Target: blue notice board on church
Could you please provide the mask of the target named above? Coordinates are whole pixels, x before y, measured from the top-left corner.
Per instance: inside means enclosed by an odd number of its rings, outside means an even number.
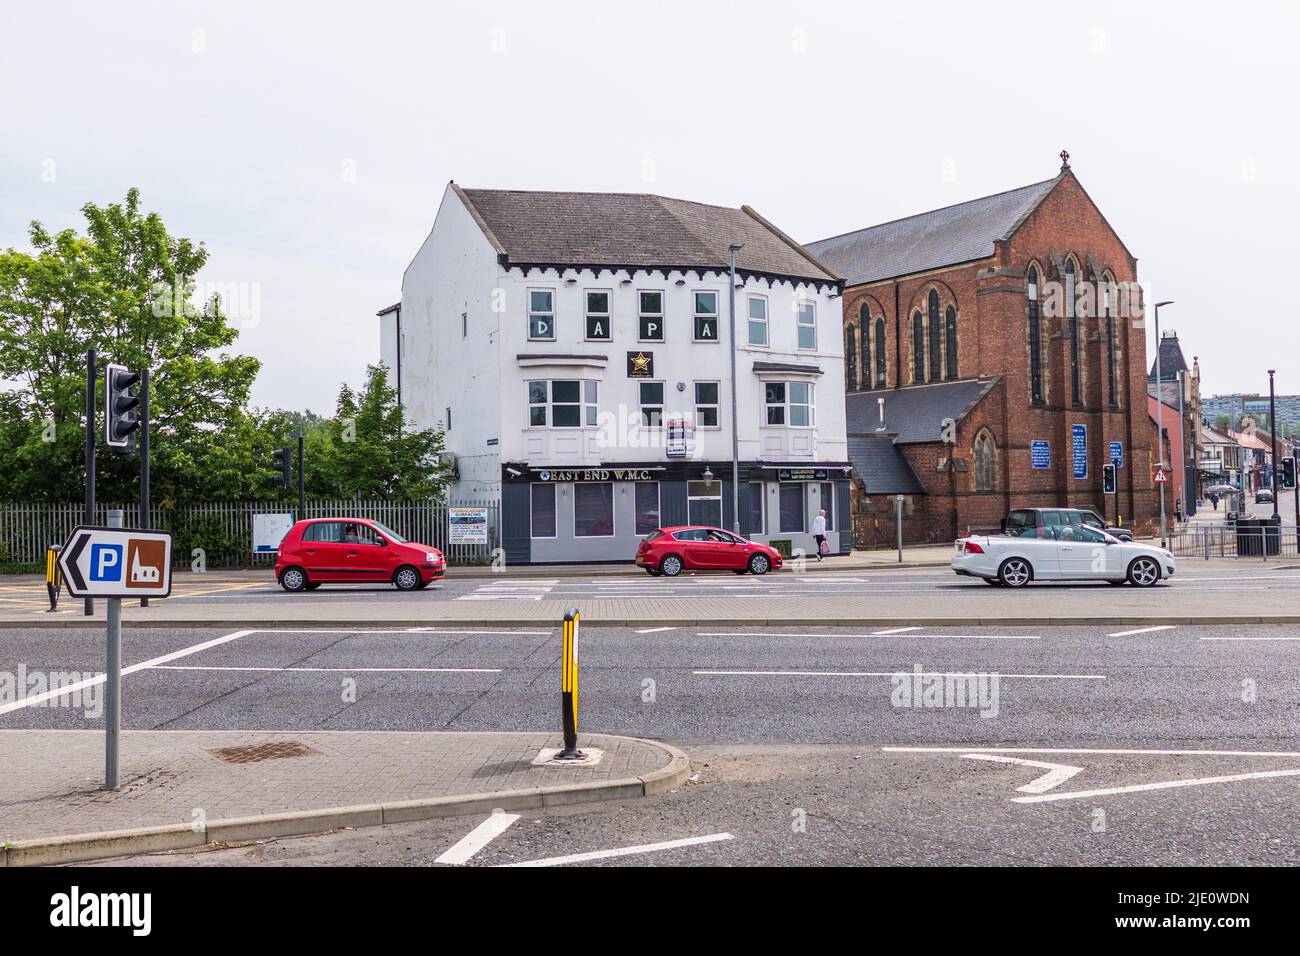
[[[1120,442],[1109,442],[1109,455],[1110,461],[1118,467],[1123,467],[1123,444]]]
[[[1072,437],[1072,453],[1073,479],[1086,479],[1088,475],[1087,458],[1087,426],[1083,424],[1073,424],[1071,429]]]
[[[1031,460],[1032,468],[1037,469],[1046,469],[1050,468],[1050,442],[1047,440],[1032,440],[1031,445]]]

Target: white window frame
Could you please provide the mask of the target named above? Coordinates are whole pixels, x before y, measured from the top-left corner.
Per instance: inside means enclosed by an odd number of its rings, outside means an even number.
[[[770,315],[768,297],[764,295],[751,293],[746,296],[746,347],[770,349]],[[751,340],[754,324],[760,324],[763,332],[763,341],[757,343]],[[762,302],[763,316],[761,320],[754,318],[751,310],[754,302]]]
[[[717,501],[719,522],[715,527],[722,528],[725,518],[722,497],[722,481],[714,481],[714,487],[707,489],[710,493],[706,495],[691,495],[691,485],[704,483],[702,479],[693,479],[687,481],[687,523],[692,525],[701,524],[692,519],[690,505],[691,501]]]
[[[785,428],[816,429],[816,419],[815,383],[795,380],[793,381],[767,381],[763,383],[764,390],[763,427],[770,428]],[[783,389],[783,400],[779,402],[767,402],[767,387],[779,384]],[[808,407],[808,424],[793,424],[793,410],[797,407]],[[808,403],[793,402],[792,391],[795,386],[802,386],[808,388]],[[782,423],[774,423],[770,421],[769,410],[774,408],[782,408]]]
[[[569,430],[598,427],[599,397],[599,381],[592,379],[532,379],[525,382],[527,405],[526,427],[532,429],[544,429]],[[579,387],[579,401],[558,403],[567,406],[576,404],[579,409],[579,425],[554,425],[554,386],[556,382],[576,382]],[[532,401],[530,392],[532,384],[546,384],[546,403],[537,403]],[[532,424],[532,408],[546,408],[546,423],[542,425]],[[589,386],[595,389],[595,397],[591,400],[587,398]]]
[[[583,289],[584,341],[603,342],[613,341],[612,331],[613,292],[609,289]],[[590,321],[591,317],[603,317],[607,333],[604,337],[591,337],[590,332]],[[605,294],[607,311],[603,312],[590,312],[589,294]]]
[[[617,508],[615,489],[616,482],[573,482],[573,505],[572,512],[573,520],[572,535],[574,539],[612,538],[617,536],[617,520],[616,516]],[[577,531],[577,496],[579,487],[593,487],[602,485],[610,486],[610,535],[579,535]]]
[[[663,290],[649,289],[637,290],[636,296],[637,310],[637,324],[638,342],[659,343],[666,341],[665,311],[666,294]],[[658,320],[660,333],[658,338],[647,338],[643,336],[642,320],[646,318],[654,318]],[[642,311],[641,295],[650,294],[658,295],[660,308],[659,313]]]
[[[558,537],[558,497],[555,484],[550,482],[531,482],[529,486],[530,506],[530,539],[552,540]],[[554,533],[550,535],[536,535],[534,526],[533,489],[537,487],[550,487],[554,504],[553,515]]]
[[[721,382],[716,380],[700,380],[692,382],[692,391],[695,428],[699,430],[721,430],[720,404],[721,394]],[[698,390],[699,385],[713,385],[717,390],[716,399],[715,403],[701,403],[699,399]],[[702,424],[700,418],[700,410],[712,408],[715,413],[716,424],[711,426]]]
[[[692,318],[692,341],[702,343],[720,343],[720,295],[717,290],[709,289],[691,290]],[[696,297],[701,294],[714,296],[714,312],[701,312],[696,309]],[[698,337],[700,319],[713,319],[715,335],[712,339]]]
[[[795,298],[796,318],[796,341],[797,349],[805,351],[817,351],[817,341],[816,303],[810,299]],[[811,330],[812,344],[805,346],[802,341],[802,335],[805,330]],[[812,319],[808,322],[804,322],[804,312],[806,308]]]
[[[539,341],[552,342],[556,341],[556,289],[552,287],[527,287],[525,298],[527,321],[527,337],[529,341]],[[549,337],[533,336],[533,316],[549,316],[551,332]],[[550,311],[534,311],[532,305],[532,296],[534,292],[545,293],[550,296]]]
[[[665,415],[667,391],[665,382],[656,380],[637,379],[638,407],[640,411],[638,422],[640,428],[658,430],[665,426]],[[661,393],[659,403],[645,404],[642,388],[647,385],[658,385]],[[658,409],[658,424],[651,424],[646,421],[645,411]]]

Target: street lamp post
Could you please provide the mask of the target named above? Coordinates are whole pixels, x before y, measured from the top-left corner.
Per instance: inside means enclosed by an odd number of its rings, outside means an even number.
[[[1277,483],[1278,453],[1274,382],[1275,370],[1268,369],[1270,394],[1270,411],[1269,418],[1271,442],[1272,465],[1270,470],[1273,505],[1273,518],[1275,522],[1280,521],[1277,497]]]
[[[1173,305],[1172,299],[1154,304],[1156,347],[1157,415],[1157,442],[1160,459],[1160,467],[1163,472],[1167,468],[1164,458],[1163,401],[1162,374],[1160,356],[1160,334],[1159,311],[1162,306]],[[1159,482],[1160,529],[1161,547],[1167,547],[1166,532],[1166,518],[1164,485],[1168,482]]]
[[[729,277],[730,327],[730,373],[732,464],[733,533],[740,537],[741,531],[739,515],[738,470],[738,430],[737,381],[736,367],[738,350],[735,295],[736,283],[736,253],[744,247],[744,243],[730,243],[729,248]]]

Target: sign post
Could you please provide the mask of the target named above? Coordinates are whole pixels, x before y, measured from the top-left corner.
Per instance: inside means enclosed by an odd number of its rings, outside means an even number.
[[[904,497],[901,493],[896,496],[896,520],[898,563],[903,564],[903,511]]]
[[[555,756],[554,760],[581,760],[585,755],[577,747],[578,669],[576,642],[580,620],[580,614],[577,608],[571,608],[565,615],[562,626],[562,721],[564,748]]]
[[[105,789],[116,790],[118,786],[118,758],[121,706],[121,598],[166,597],[170,594],[172,542],[170,533],[123,528],[123,511],[114,509],[108,513],[109,528],[79,527],[75,528],[59,554],[58,565],[69,594],[74,597],[107,599],[105,722],[106,726]]]

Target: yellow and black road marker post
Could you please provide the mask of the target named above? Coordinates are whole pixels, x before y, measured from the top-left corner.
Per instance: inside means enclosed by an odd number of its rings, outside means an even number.
[[[47,612],[53,612],[57,610],[57,606],[62,586],[62,578],[58,563],[61,546],[53,545],[48,548],[47,553],[46,576],[46,584],[50,606]]]
[[[555,760],[577,760],[586,756],[577,748],[578,702],[578,661],[576,645],[580,621],[580,612],[572,607],[565,615],[562,626],[562,691],[561,695],[564,744],[562,751],[555,756]]]

